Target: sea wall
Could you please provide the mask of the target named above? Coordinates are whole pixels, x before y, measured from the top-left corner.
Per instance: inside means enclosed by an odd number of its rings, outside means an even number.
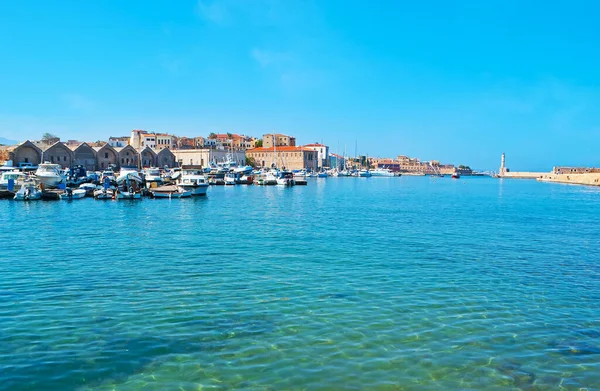
[[[499,174],[498,177],[503,178],[524,179],[536,179],[545,175],[547,175],[547,173],[539,172],[506,172]]]
[[[600,173],[590,173],[570,174],[572,173],[564,174],[549,173],[543,175],[539,178],[536,179],[543,182],[548,182],[563,183],[585,185],[600,186]]]

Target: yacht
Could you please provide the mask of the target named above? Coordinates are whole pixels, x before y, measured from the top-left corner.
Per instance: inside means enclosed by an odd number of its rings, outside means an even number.
[[[395,175],[394,174],[390,169],[384,168],[376,168],[376,169],[369,171],[371,172],[371,176],[376,177],[392,177]]]
[[[282,171],[278,173],[277,178],[277,183],[278,185],[289,186],[294,186],[295,184],[294,176],[292,172],[288,171]]]
[[[182,171],[181,178],[179,182],[179,186],[185,190],[191,192],[191,195],[197,195],[201,196],[206,195],[209,185],[201,169],[199,170],[187,169]]]
[[[66,178],[61,169],[61,165],[45,162],[40,164],[38,168],[35,173],[36,178],[38,179],[41,184],[48,188],[57,188],[61,184],[66,184]]]
[[[453,179],[459,179],[460,177],[461,176],[457,173],[453,173],[451,177]]]

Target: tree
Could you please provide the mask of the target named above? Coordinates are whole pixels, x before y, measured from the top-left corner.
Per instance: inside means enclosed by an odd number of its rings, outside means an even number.
[[[257,140],[255,143],[255,147],[258,148],[263,147],[263,140],[261,139]]]
[[[252,167],[256,168],[256,161],[254,157],[246,157],[246,165],[252,166]]]
[[[59,141],[60,141],[59,137],[51,133],[47,132],[42,134],[42,141],[43,141],[49,144],[52,143]]]
[[[233,137],[233,134],[228,132],[227,134],[227,138],[230,139],[234,138]]]
[[[210,139],[216,139],[217,137],[217,135],[213,132],[211,132],[208,137]]]
[[[472,169],[468,166],[463,165],[459,165],[459,167],[458,168],[462,170],[470,170]]]

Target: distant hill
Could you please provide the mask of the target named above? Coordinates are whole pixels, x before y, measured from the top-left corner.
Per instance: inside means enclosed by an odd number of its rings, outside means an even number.
[[[10,140],[2,137],[0,137],[0,144],[5,145],[16,145],[18,142],[14,140]]]

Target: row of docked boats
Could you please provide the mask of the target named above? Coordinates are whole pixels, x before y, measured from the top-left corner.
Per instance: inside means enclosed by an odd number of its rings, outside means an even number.
[[[97,199],[139,199],[144,195],[160,198],[175,198],[190,197],[194,195],[206,195],[207,189],[209,185],[204,174],[201,170],[179,170],[174,176],[172,172],[164,173],[159,183],[150,177],[150,181],[146,181],[145,172],[140,172],[133,168],[123,167],[117,174],[112,170],[107,170],[82,177],[77,177],[76,181],[72,180],[52,164],[41,164],[35,173],[29,175],[13,168],[2,167],[0,179],[0,198],[11,198],[16,200],[29,201],[44,199],[49,200],[74,200],[90,197]]]

